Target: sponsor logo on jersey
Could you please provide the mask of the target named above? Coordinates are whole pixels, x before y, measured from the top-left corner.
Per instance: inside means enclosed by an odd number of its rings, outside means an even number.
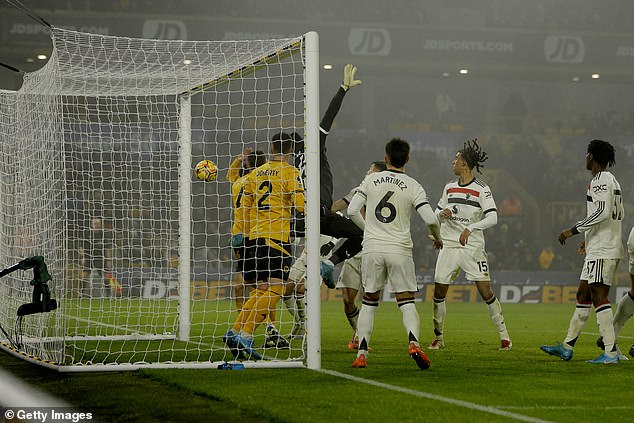
[[[462,223],[469,223],[469,219],[464,217],[451,216],[449,219],[450,220]]]

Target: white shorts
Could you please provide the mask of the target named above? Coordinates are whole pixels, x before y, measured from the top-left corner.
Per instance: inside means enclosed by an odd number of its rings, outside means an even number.
[[[450,284],[458,277],[461,271],[465,272],[466,279],[470,281],[490,281],[490,275],[487,255],[485,251],[480,249],[475,250],[464,248],[444,248],[439,250],[435,271],[434,282],[441,284]]]
[[[631,232],[630,230],[630,235],[627,239],[627,252],[629,255],[629,267],[630,275],[634,275],[634,228],[632,228]]]
[[[586,281],[590,284],[595,283],[602,283],[605,285],[611,286],[614,280],[614,276],[620,259],[587,259],[586,257],[581,273],[580,280]]]
[[[404,254],[376,253],[362,253],[362,258],[361,271],[364,291],[368,293],[374,293],[382,290],[389,284],[392,292],[400,293],[403,292],[416,292],[418,291],[413,258]]]
[[[343,265],[336,286],[337,289],[346,288],[355,289],[359,292],[362,288],[361,277],[361,254],[357,254],[357,255],[346,260]]]
[[[306,270],[306,249],[304,248],[300,256],[296,259],[291,268],[289,274],[289,281],[296,283],[300,282],[302,278],[304,278]],[[324,245],[335,238],[328,236],[324,235],[320,235],[320,246]],[[333,248],[331,252],[335,249]]]

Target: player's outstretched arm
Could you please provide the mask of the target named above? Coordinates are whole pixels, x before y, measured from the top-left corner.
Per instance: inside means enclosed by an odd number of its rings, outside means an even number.
[[[344,97],[347,91],[351,88],[360,85],[363,81],[355,79],[357,70],[357,68],[351,64],[346,64],[344,67],[344,75],[342,84],[330,103],[327,110],[320,123],[320,127],[323,132],[328,133],[331,128],[335,118],[339,111]]]
[[[233,183],[239,178],[240,174],[240,169],[242,166],[244,160],[254,151],[254,147],[249,147],[242,152],[242,153],[238,155],[233,158],[227,173],[226,179]]]

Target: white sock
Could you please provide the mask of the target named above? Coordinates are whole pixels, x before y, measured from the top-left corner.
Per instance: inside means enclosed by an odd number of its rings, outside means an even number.
[[[615,342],[615,334],[613,324],[613,313],[610,304],[606,303],[599,306],[596,310],[596,316],[600,334],[602,336],[605,347],[605,353],[608,355],[614,355],[616,351],[613,351]]]
[[[295,299],[293,295],[288,295],[290,296],[286,296],[282,297],[284,303],[286,308],[290,312],[296,322],[298,319],[296,306],[296,302]]]
[[[575,343],[581,332],[590,314],[591,310],[592,304],[578,303],[577,302],[575,310],[571,318],[567,334],[564,340],[564,343],[572,347]]]
[[[406,302],[398,304],[402,314],[402,319],[404,327],[408,336],[408,342],[414,342],[418,345],[419,340],[420,328],[420,318],[418,313],[413,299]]]
[[[444,322],[446,315],[446,303],[445,299],[439,300],[433,297],[433,319],[434,333],[436,337],[442,336],[444,332]]]
[[[489,314],[499,333],[501,340],[510,340],[510,338],[507,330],[502,312],[501,304],[495,296],[487,302],[487,306]]]
[[[617,339],[621,330],[625,324],[634,314],[634,301],[628,292],[619,300],[613,320],[613,324],[615,336]]]
[[[362,355],[368,356],[368,349],[374,322],[374,317],[378,308],[378,301],[374,302],[363,300],[361,309],[359,315],[357,327],[357,332],[360,344],[358,351],[358,356]]]

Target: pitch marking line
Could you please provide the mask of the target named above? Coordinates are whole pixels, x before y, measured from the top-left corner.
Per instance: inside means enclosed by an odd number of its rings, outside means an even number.
[[[317,371],[356,382],[370,385],[419,397],[447,403],[469,409],[497,415],[510,418],[521,421],[536,423],[552,423],[552,422],[534,417],[524,415],[505,411],[495,407],[485,406],[469,402],[441,396],[421,391],[419,391],[362,378],[339,372],[325,369],[321,369]]]
[[[587,335],[599,336],[599,333],[597,332],[586,332],[584,331],[580,334]],[[634,337],[630,336],[624,335],[619,334],[619,338],[632,339],[634,339]]]
[[[583,407],[575,406],[498,406],[498,408],[512,409],[525,410],[539,410],[543,409],[552,410],[574,410],[578,411],[583,410]],[[600,410],[631,410],[634,408],[630,406],[618,406],[608,407],[602,406]],[[590,410],[594,410],[597,408],[593,406],[591,407],[587,407],[584,409]]]

